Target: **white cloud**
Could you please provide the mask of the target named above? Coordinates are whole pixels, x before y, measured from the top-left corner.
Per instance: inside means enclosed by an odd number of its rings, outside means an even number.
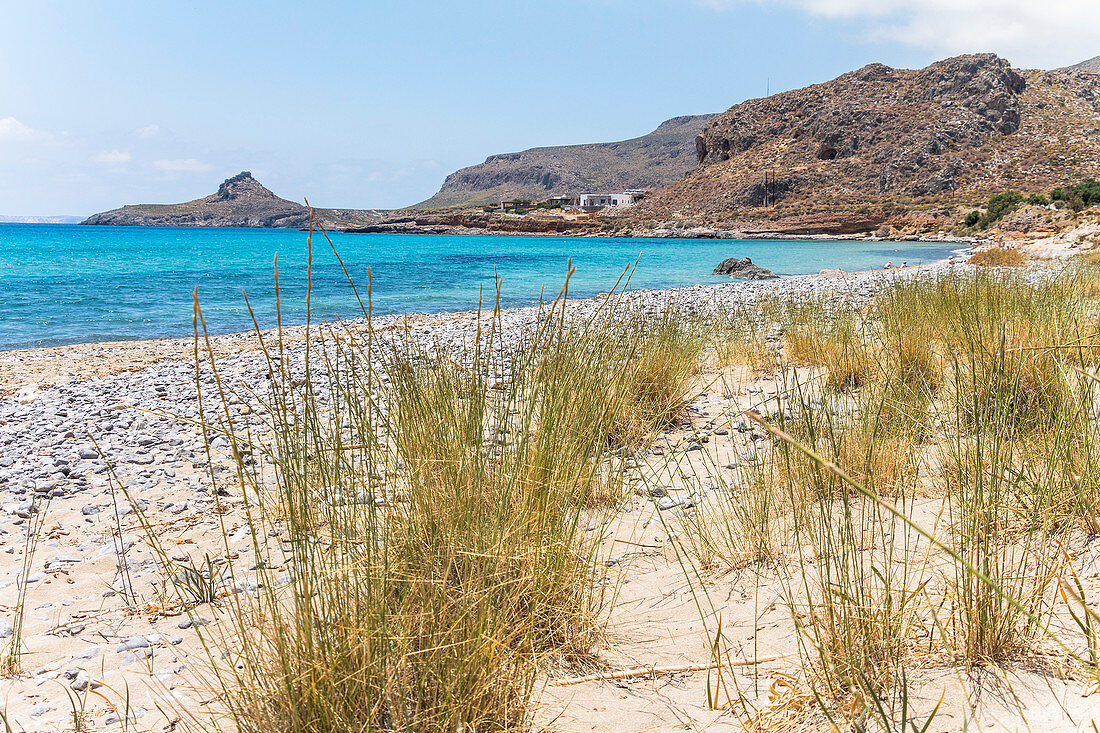
[[[0,142],[26,142],[45,137],[45,134],[22,123],[14,117],[10,116],[4,118],[0,118]]]
[[[156,136],[160,130],[159,126],[155,124],[151,124],[137,129],[133,132],[134,136],[141,139],[148,139]]]
[[[158,160],[152,164],[157,168],[163,171],[170,172],[204,172],[212,170],[212,166],[192,158],[190,159]]]
[[[131,152],[114,149],[115,150],[101,152],[92,157],[92,161],[96,163],[107,164],[122,164],[131,161]]]
[[[1096,20],[1096,0],[891,0],[697,0],[700,4],[720,10],[751,3],[767,7],[779,4],[822,17],[866,22],[865,35],[870,40],[899,42],[928,49],[944,55],[982,51],[993,51],[1007,58],[1018,67],[1052,68],[1084,60],[1100,54],[1100,24]]]

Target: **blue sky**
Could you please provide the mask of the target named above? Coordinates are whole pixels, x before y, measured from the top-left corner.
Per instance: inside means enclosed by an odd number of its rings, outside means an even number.
[[[1090,0],[972,0],[601,0],[541,2],[215,2],[3,1],[0,29],[0,214],[87,214],[126,203],[181,201],[208,194],[224,178],[246,168],[283,197],[340,207],[393,207],[414,203],[435,193],[446,173],[492,154],[534,146],[621,139],[645,133],[670,116],[723,110],[738,101],[772,92],[823,81],[872,61],[911,68],[957,52],[993,50],[1021,66],[1056,67],[1100,54],[1100,25]]]

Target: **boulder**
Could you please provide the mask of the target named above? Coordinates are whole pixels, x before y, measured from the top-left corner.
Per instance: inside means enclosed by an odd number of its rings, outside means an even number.
[[[775,273],[752,263],[751,259],[747,257],[740,259],[734,257],[723,260],[714,270],[714,274],[725,274],[739,278],[752,280],[773,279],[778,277]]]

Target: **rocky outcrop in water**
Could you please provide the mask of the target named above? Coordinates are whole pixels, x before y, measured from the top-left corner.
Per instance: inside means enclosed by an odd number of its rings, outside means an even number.
[[[739,259],[735,257],[723,260],[714,270],[712,274],[724,274],[743,279],[754,280],[774,279],[779,276],[767,269],[754,264],[749,257]]]
[[[130,205],[91,216],[82,223],[92,225],[149,226],[248,227],[253,228],[303,228],[309,226],[309,211],[307,207],[279,197],[259,183],[249,171],[244,171],[222,182],[216,193],[204,198],[177,204],[150,204]],[[324,225],[330,227],[368,224],[382,218],[378,212],[370,211],[335,209],[314,209],[315,213]]]

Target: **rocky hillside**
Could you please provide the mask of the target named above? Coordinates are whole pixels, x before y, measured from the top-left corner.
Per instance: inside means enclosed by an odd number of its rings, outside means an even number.
[[[1068,68],[1071,70],[1076,70],[1100,73],[1100,56],[1098,56],[1074,65]]]
[[[93,215],[82,223],[91,225],[238,227],[297,228],[307,227],[309,223],[308,209],[304,205],[280,198],[258,182],[247,170],[224,181],[215,193],[202,199],[176,204],[148,204],[130,205]],[[377,212],[369,211],[332,209],[314,209],[322,222],[328,227],[356,226],[369,224],[382,218]]]
[[[666,121],[645,136],[618,142],[534,148],[520,152],[490,156],[484,163],[464,168],[447,176],[441,189],[436,195],[412,208],[432,209],[486,205],[513,198],[541,200],[554,195],[573,194],[588,191],[617,191],[636,188],[655,188],[671,183],[696,166],[694,140],[700,129],[714,115],[679,116]]]
[[[1055,186],[1100,177],[1100,75],[1074,68],[1051,71],[1020,71],[992,53],[949,58],[919,70],[895,69],[875,63],[822,84],[741,103],[708,121],[694,141],[698,169],[648,197],[627,216],[648,221],[691,220],[753,231],[842,233],[872,229],[898,212],[919,206],[974,198],[1001,190],[1046,191]],[[775,177],[765,186],[765,172]]]

